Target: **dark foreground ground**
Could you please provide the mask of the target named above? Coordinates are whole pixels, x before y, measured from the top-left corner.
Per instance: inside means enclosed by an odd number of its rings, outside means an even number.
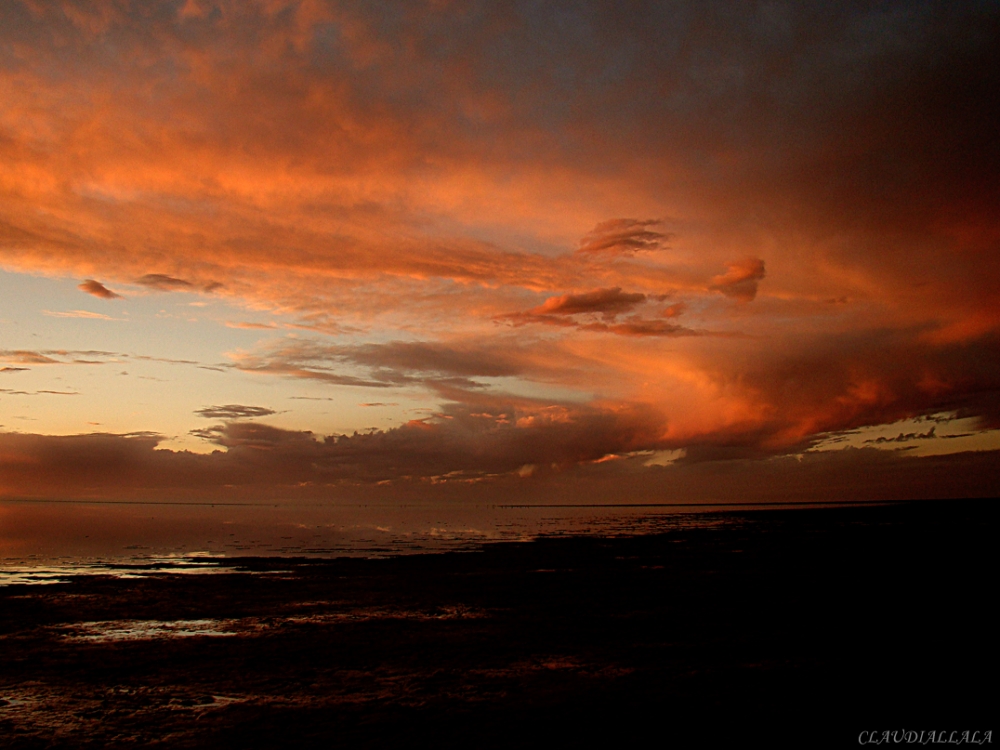
[[[208,575],[159,575],[141,578],[82,577],[60,585],[0,588],[0,745],[7,747],[192,748],[590,745],[679,747],[698,746],[858,746],[859,732],[875,730],[991,730],[996,712],[996,556],[993,500],[859,508],[744,512],[710,516],[723,524],[632,538],[561,538],[492,545],[479,551],[375,560],[246,559],[230,572]]]

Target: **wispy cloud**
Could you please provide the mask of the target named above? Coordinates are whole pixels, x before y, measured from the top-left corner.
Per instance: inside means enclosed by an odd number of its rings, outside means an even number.
[[[44,353],[25,350],[0,350],[0,360],[22,364],[32,364],[36,365],[53,364],[60,364],[61,362]]]
[[[665,247],[665,243],[674,237],[671,235],[653,230],[652,228],[663,224],[661,220],[612,219],[600,223],[582,239],[576,252],[584,254],[630,255],[640,252],[658,250]]]
[[[435,390],[444,388],[475,389],[483,387],[485,379],[510,378],[532,374],[542,377],[557,371],[542,352],[512,341],[483,342],[471,340],[446,343],[425,341],[392,341],[378,344],[340,345],[295,338],[270,342],[250,351],[241,351],[230,354],[235,368],[246,372],[312,379],[336,385],[382,388],[409,386],[423,386]]]
[[[256,330],[272,330],[278,327],[274,324],[270,324],[250,322],[238,322],[226,321],[225,325],[230,328]]]
[[[0,350],[0,362],[12,362],[17,364],[40,365],[91,365],[115,363],[125,356],[117,353],[97,350],[77,350],[49,349],[40,351],[24,350]],[[31,368],[4,367],[8,371],[15,371]]]
[[[156,273],[148,273],[136,279],[134,283],[158,291],[168,292],[173,291],[186,291],[190,290],[195,286],[191,282],[183,279],[172,277],[168,275]]]
[[[265,407],[251,406],[235,404],[230,404],[222,406],[217,406],[205,407],[194,412],[203,417],[210,418],[236,420],[239,419],[249,419],[272,415],[276,413],[273,409]]]
[[[78,289],[94,296],[104,299],[120,299],[122,296],[112,291],[99,282],[93,279],[88,279],[78,285]]]
[[[42,395],[81,395],[78,391],[62,391],[41,389],[43,390],[30,391],[6,389],[0,389],[0,393],[6,393],[10,395],[23,395],[27,396]]]
[[[116,318],[105,314],[82,310],[62,311],[58,311],[42,310],[44,314],[49,316],[63,318],[76,318],[115,321],[122,321],[127,320],[124,318]]]

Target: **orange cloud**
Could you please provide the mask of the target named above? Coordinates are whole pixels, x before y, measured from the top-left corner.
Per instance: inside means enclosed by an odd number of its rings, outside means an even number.
[[[620,287],[609,289],[601,289],[591,292],[579,294],[568,294],[547,299],[542,305],[529,312],[540,315],[548,314],[571,315],[583,313],[594,313],[615,314],[628,311],[646,300],[646,295],[637,293],[623,293]]]
[[[88,279],[77,286],[80,290],[97,297],[105,299],[120,299],[122,296],[110,290],[99,282],[93,279]]]
[[[762,260],[754,258],[748,258],[743,260],[727,263],[727,273],[712,278],[709,288],[720,292],[741,302],[751,302],[756,296],[759,282],[765,278],[765,266]]]
[[[657,250],[663,247],[665,241],[672,239],[671,235],[652,230],[650,227],[661,225],[661,220],[611,219],[600,223],[585,236],[576,252],[586,254],[630,255],[639,252]]]
[[[455,9],[431,3],[406,9],[330,3],[130,2],[87,4],[9,2],[0,7],[0,93],[0,263],[5,269],[85,279],[80,290],[110,300],[124,284],[155,292],[211,293],[255,310],[255,318],[274,312],[315,340],[269,342],[233,356],[236,370],[352,388],[411,388],[465,406],[489,392],[558,388],[598,411],[656,404],[655,428],[566,454],[600,460],[602,451],[690,448],[689,456],[799,451],[827,432],[951,408],[997,424],[1000,237],[999,155],[995,132],[1000,53],[988,34],[996,19],[982,8],[952,3],[930,25],[916,6],[888,14],[857,4],[782,7],[779,24],[757,7],[650,6],[640,15],[609,7],[520,4]],[[12,365],[54,364],[93,356],[16,349],[0,353]],[[582,438],[554,431],[549,436],[580,447]],[[279,323],[230,323],[265,330]],[[684,7],[700,22],[683,23]]]

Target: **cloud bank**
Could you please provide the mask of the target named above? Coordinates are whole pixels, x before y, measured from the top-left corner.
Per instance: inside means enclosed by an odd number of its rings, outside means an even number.
[[[0,468],[4,477],[3,496],[48,499],[244,499],[278,501],[436,498],[504,502],[579,502],[582,496],[610,502],[823,502],[995,496],[1000,490],[995,470],[997,451],[919,457],[869,448],[760,459],[736,457],[708,462],[676,462],[667,466],[647,465],[648,455],[624,456],[618,459],[561,465],[562,461],[597,455],[606,447],[622,444],[616,437],[618,420],[596,417],[597,434],[555,450],[545,450],[545,439],[561,428],[552,419],[516,429],[517,439],[467,424],[442,430],[407,425],[385,433],[324,438],[250,423],[231,425],[213,432],[213,439],[228,449],[207,455],[158,449],[159,436],[95,434],[64,437],[0,433]]]

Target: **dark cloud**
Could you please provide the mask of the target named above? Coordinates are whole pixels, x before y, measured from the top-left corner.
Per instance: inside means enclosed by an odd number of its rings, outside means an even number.
[[[538,324],[554,326],[566,328],[575,328],[579,327],[579,322],[575,319],[564,316],[554,315],[540,315],[526,311],[524,312],[509,313],[496,316],[494,319],[497,323],[504,323],[511,326],[518,327],[530,324]]]
[[[639,293],[623,293],[620,287],[616,287],[578,294],[568,294],[547,299],[542,305],[528,312],[538,315],[572,315],[584,313],[590,313],[615,314],[627,312],[646,301],[646,295]]]
[[[445,481],[449,479],[477,480],[522,471],[526,465],[540,471],[562,470],[612,454],[658,444],[659,416],[649,407],[607,410],[588,407],[542,405],[528,401],[496,399],[476,405],[450,404],[437,414],[390,429],[319,438],[310,432],[286,430],[260,423],[237,421],[191,432],[226,450],[207,462],[225,476],[242,473],[241,485],[260,482],[278,484],[305,482],[367,482],[392,481],[406,478]],[[80,437],[80,446],[107,439]],[[54,445],[70,446],[72,441],[54,441]]]
[[[194,435],[210,441],[228,449],[275,449],[285,453],[296,452],[301,448],[308,454],[312,454],[318,444],[310,431],[291,431],[259,423],[236,422],[230,424],[190,431]]]
[[[198,365],[198,361],[180,359],[157,357],[146,355],[131,355],[132,359],[147,361],[163,362],[166,363],[175,364]]]
[[[528,324],[540,324],[627,336],[663,336],[696,335],[694,330],[659,319],[646,319],[639,316],[633,316],[621,322],[614,322],[620,314],[628,312],[647,301],[650,296],[639,293],[624,293],[619,286],[578,294],[568,294],[547,299],[542,305],[527,311],[496,316],[495,320],[517,326]],[[682,302],[663,310],[664,317],[674,317],[680,315],[686,307]],[[571,318],[577,315],[600,315],[601,321]]]
[[[462,388],[481,387],[475,378],[493,378],[520,375],[533,368],[531,350],[503,343],[469,342],[465,343],[401,342],[341,346],[291,338],[261,351],[239,354],[234,365],[244,371],[266,373],[319,380],[333,384],[381,388],[411,384],[446,385]]]
[[[712,279],[709,288],[743,302],[752,301],[756,296],[758,288],[758,282],[765,278],[765,266],[762,260],[754,258],[748,258],[741,260],[727,263],[727,272]]]
[[[899,443],[910,442],[916,440],[921,440],[936,439],[935,427],[931,427],[926,433],[900,433],[895,437],[889,438],[882,436],[872,439],[866,440],[865,443],[874,444]]]
[[[30,391],[6,389],[0,389],[0,392],[12,395],[34,396],[39,395],[82,395],[78,392],[74,391],[39,390],[35,391]]]
[[[514,494],[525,502],[574,502],[585,496],[589,502],[778,502],[876,500],[997,496],[1000,483],[995,469],[1000,451],[984,451],[920,457],[896,450],[850,449],[762,459],[734,457],[712,461],[680,462],[665,466],[649,465],[649,451],[631,451],[637,440],[656,443],[640,414],[558,413],[525,415],[512,412],[481,414],[452,412],[434,419],[382,432],[323,438],[253,423],[236,423],[203,431],[220,449],[207,455],[158,448],[161,437],[151,434],[51,436],[0,432],[0,468],[7,486],[22,488],[22,495],[43,498],[147,499],[224,498],[318,498],[355,497],[360,484],[371,498],[450,497],[507,500]]]
[[[78,289],[94,296],[105,299],[118,299],[122,296],[112,291],[99,282],[93,279],[87,279],[78,285]]]
[[[645,302],[648,296],[640,294],[622,294],[620,288],[598,290],[591,293],[550,298],[543,305],[525,312],[512,313],[496,316],[494,320],[517,327],[529,324],[538,324],[625,336],[682,336],[701,335],[705,333],[659,319],[649,319],[635,315],[616,323],[617,316]],[[685,310],[683,302],[668,308],[664,312],[664,317],[676,317]],[[600,313],[602,320],[578,319],[570,316]]]
[[[159,291],[167,292],[176,291],[186,291],[191,289],[195,286],[189,281],[162,274],[146,274],[135,280],[135,283]]]
[[[600,223],[583,238],[576,252],[584,254],[631,255],[639,252],[656,250],[662,248],[665,242],[672,239],[672,235],[655,231],[649,228],[663,224],[658,220],[641,220],[621,218],[610,220]]]
[[[547,483],[553,499],[571,499],[574,493],[587,492],[599,496],[613,496],[616,491],[627,497],[662,502],[808,502],[937,499],[969,497],[995,497],[1000,491],[1000,480],[989,466],[1000,459],[1000,451],[982,451],[918,457],[902,450],[848,449],[763,458],[739,457],[699,462],[680,461],[664,467],[649,467],[648,472],[629,471],[613,462],[584,467],[574,474]]]
[[[525,369],[517,350],[508,347],[484,345],[480,343],[458,344],[441,344],[430,342],[390,342],[385,344],[372,344],[340,348],[339,354],[346,360],[381,370],[411,373],[432,373],[465,377],[502,377],[520,374]]]
[[[332,369],[330,361],[316,358],[301,358],[294,355],[289,357],[286,352],[257,355],[241,355],[235,366],[239,371],[315,380],[334,385],[375,388],[385,388],[407,382],[407,378],[384,373],[381,379],[360,377],[336,372]]]
[[[227,419],[235,420],[240,419],[251,419],[276,414],[275,410],[269,408],[263,407],[234,404],[230,404],[222,406],[217,406],[205,407],[194,412],[204,418]]]
[[[623,336],[685,336],[704,335],[703,333],[695,330],[661,320],[648,320],[635,318],[618,323],[610,324],[598,322],[580,325],[581,330],[612,333]]]
[[[97,488],[106,491],[125,486],[140,487],[152,484],[158,485],[183,483],[182,475],[171,476],[172,462],[163,461],[168,455],[154,450],[160,440],[159,436],[98,434],[59,437],[24,434],[0,433],[0,444],[3,448],[3,474],[9,478],[22,480],[18,483],[25,494],[44,497],[62,492],[84,494]]]

